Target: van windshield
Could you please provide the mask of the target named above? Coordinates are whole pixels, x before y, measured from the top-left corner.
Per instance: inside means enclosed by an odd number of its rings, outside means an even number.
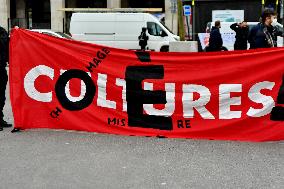
[[[163,23],[165,22],[160,22],[170,33],[175,34]]]

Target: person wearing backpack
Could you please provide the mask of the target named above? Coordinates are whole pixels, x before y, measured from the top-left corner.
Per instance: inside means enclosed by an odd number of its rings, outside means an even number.
[[[142,51],[145,51],[146,50],[147,42],[149,38],[146,33],[147,29],[148,28],[143,27],[142,30],[142,31],[139,37],[138,36],[139,42],[139,46],[140,46]]]

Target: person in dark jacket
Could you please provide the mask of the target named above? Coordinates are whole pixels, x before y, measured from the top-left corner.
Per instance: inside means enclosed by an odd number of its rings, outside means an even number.
[[[277,15],[273,10],[269,9],[267,9],[262,13],[261,18],[261,22],[259,23],[254,27],[252,29],[249,34],[248,39],[248,40],[250,44],[250,49],[263,48],[268,48],[277,47],[277,36],[283,36],[282,32],[278,31],[276,27],[275,26],[277,23]]]
[[[139,42],[139,46],[140,46],[142,51],[145,51],[146,50],[147,42],[149,38],[146,33],[147,29],[148,28],[144,27],[143,26],[142,31],[139,37],[138,36]]]
[[[271,30],[273,42],[274,42],[274,46],[277,47],[277,38],[278,36],[283,37],[283,28],[281,31],[277,26],[277,19],[276,19],[275,19],[273,24],[272,22],[272,27],[268,28]],[[276,23],[275,22],[276,20]]]
[[[6,67],[8,60],[9,52],[8,54],[9,44],[9,36],[7,32],[4,28],[0,26],[0,131],[4,130],[3,129],[3,127],[11,127],[12,125],[7,123],[4,119],[3,109],[4,107],[6,98],[5,97],[6,86],[8,81],[8,77],[6,69]]]
[[[234,46],[234,50],[247,50],[247,46],[249,30],[247,23],[243,21],[242,23],[235,23],[230,26],[230,28],[236,32],[236,40]]]
[[[209,44],[209,45],[210,46],[206,47],[206,51],[219,51],[226,50],[223,46],[223,42],[221,34],[219,29],[221,28],[221,22],[216,20],[214,28],[213,26],[210,33]]]

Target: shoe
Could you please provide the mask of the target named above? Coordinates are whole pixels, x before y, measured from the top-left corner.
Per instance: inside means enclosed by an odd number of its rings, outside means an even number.
[[[5,121],[1,121],[0,125],[1,125],[2,128],[7,128],[12,127],[12,124],[10,124]]]
[[[3,131],[3,129],[4,128],[0,127],[0,131]]]
[[[18,128],[15,128],[10,132],[13,133],[21,132],[22,131]]]

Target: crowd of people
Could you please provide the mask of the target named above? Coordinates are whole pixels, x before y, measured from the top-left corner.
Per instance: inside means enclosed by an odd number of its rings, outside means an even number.
[[[248,46],[248,42],[250,45],[250,49],[262,48],[266,48],[277,47],[277,36],[283,36],[283,31],[279,31],[276,26],[277,22],[277,13],[270,9],[266,9],[268,10],[263,11],[262,16],[261,14],[260,22],[249,31],[248,23],[244,21],[240,23],[231,24],[230,28],[236,32],[236,38],[234,46],[234,50],[247,50]],[[221,25],[221,21],[216,21],[214,26],[212,28],[210,34],[209,44],[204,51],[226,51],[227,49],[223,46],[223,42],[222,37],[220,31]]]

